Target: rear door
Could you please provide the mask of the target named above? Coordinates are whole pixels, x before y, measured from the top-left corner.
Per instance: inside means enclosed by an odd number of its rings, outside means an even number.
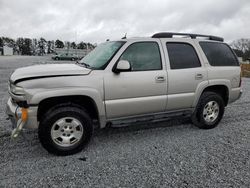
[[[168,101],[167,105],[166,110],[176,110],[180,109],[191,108],[195,99],[195,95],[197,88],[201,85],[208,85],[207,76],[207,71],[204,64],[202,64],[201,57],[198,52],[197,54],[198,49],[193,41],[189,40],[183,40],[183,42],[176,42],[176,40],[166,39],[162,40],[165,52],[168,62]]]

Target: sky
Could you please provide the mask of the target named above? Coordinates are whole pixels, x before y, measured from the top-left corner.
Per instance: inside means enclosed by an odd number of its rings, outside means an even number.
[[[81,41],[95,43],[99,43],[103,42],[107,39],[113,40],[122,38],[127,32],[127,37],[146,37],[158,32],[187,32],[220,36],[224,38],[226,42],[230,42],[236,39],[243,38],[250,38],[250,0],[0,0],[0,36],[10,37],[15,39],[19,37],[38,38],[43,37],[48,40],[54,40],[59,39],[65,41]]]

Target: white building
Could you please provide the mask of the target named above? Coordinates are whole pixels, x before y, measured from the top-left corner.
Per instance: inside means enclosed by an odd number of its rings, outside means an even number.
[[[0,48],[0,55],[13,55],[13,48],[6,46],[4,46]]]

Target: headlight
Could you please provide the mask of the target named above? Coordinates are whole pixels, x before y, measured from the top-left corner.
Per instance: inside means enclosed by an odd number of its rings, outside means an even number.
[[[13,94],[20,95],[24,95],[25,93],[24,94],[24,89],[21,87],[13,85],[15,84],[10,84],[10,90]]]

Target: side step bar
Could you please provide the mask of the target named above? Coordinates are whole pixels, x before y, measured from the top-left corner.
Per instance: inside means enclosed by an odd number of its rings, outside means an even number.
[[[167,112],[163,113],[151,114],[138,116],[134,116],[123,118],[111,119],[108,121],[108,125],[111,127],[122,127],[127,126],[131,124],[135,124],[148,123],[160,122],[165,121],[178,117],[182,117],[182,118],[186,117],[190,117],[192,113],[192,110],[185,110],[185,111]]]

